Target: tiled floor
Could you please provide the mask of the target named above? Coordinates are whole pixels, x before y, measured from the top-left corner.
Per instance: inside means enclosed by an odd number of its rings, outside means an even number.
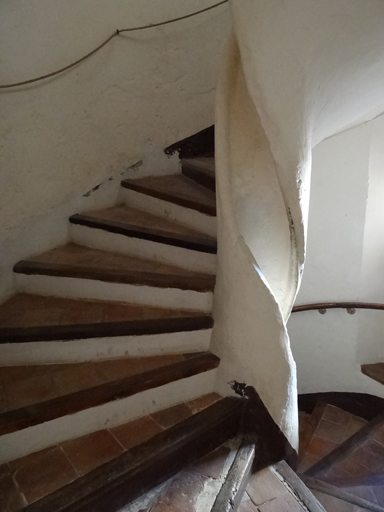
[[[242,502],[237,512],[307,512],[307,508],[302,505],[295,495],[282,481],[271,467],[269,467],[259,472],[252,476],[249,482]]]
[[[2,328],[19,328],[60,325],[93,324],[107,322],[124,322],[134,320],[169,318],[176,318],[184,316],[195,316],[194,312],[128,304],[124,303],[65,299],[60,298],[18,294],[13,297],[6,302],[0,305],[0,333]]]
[[[300,453],[301,461],[298,470],[301,474],[321,459],[326,455],[337,447],[366,424],[366,420],[353,415],[336,407],[326,404],[323,409],[321,415],[317,420],[316,427],[306,447],[304,454]],[[310,419],[306,416],[302,415],[300,418],[301,426],[301,437],[303,438],[306,429],[310,427]]]
[[[51,447],[0,466],[0,511],[5,512],[17,512],[24,506],[37,500],[74,480],[131,448],[146,441],[158,433],[187,417],[200,411],[218,400],[220,396],[214,393],[199,398],[117,427],[92,433],[77,439],[68,441]],[[215,461],[204,465],[204,461],[194,467],[193,471],[201,476],[198,482],[203,483],[206,478],[210,477],[209,470],[218,472],[216,459],[216,470]],[[223,458],[219,452],[220,464]],[[162,511],[167,509],[159,508],[156,512]],[[181,509],[185,512],[189,509]]]
[[[127,377],[167,365],[185,360],[185,356],[181,354],[147,357],[137,357],[73,364],[36,365],[4,367],[0,367],[0,388],[1,394],[0,413],[21,408],[99,385]]]
[[[123,508],[120,512],[201,512],[210,510],[225,479],[235,455],[235,448],[234,443],[230,441],[197,462],[168,481],[159,488],[144,495],[134,502]]]

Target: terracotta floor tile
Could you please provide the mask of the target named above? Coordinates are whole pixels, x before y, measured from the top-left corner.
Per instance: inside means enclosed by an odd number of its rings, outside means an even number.
[[[48,400],[57,397],[57,391],[50,375],[41,375],[43,376],[32,377],[19,381],[13,383],[12,386],[8,386],[6,390],[6,396],[10,410],[21,408],[30,405]]]
[[[61,447],[80,476],[103,464],[111,460],[116,457],[124,451],[122,447],[110,433],[106,430],[101,430],[61,444]]]
[[[0,465],[0,479],[10,474],[11,473],[11,469],[8,463],[3,463],[5,464]]]
[[[0,479],[0,510],[3,512],[17,512],[27,505],[25,498],[21,493],[17,485],[11,476],[6,476]]]
[[[321,457],[306,452],[302,459],[300,464],[298,470],[299,473],[303,473],[312,466],[319,461]]]
[[[246,490],[248,494],[256,505],[266,502],[266,501],[275,499],[287,492],[284,486],[273,472],[271,468],[267,468],[252,475],[248,483]]]
[[[58,448],[54,448],[47,453],[42,457],[21,468],[15,472],[14,477],[20,488],[26,498],[28,503],[31,503],[67,484],[77,478],[76,472],[65,455],[62,450]]]
[[[27,366],[0,366],[0,382],[7,386],[8,384],[22,380],[28,378],[30,374]]]
[[[307,511],[291,493],[288,491],[282,496],[278,496],[275,500],[271,500],[264,503],[260,504],[257,508],[259,512],[281,512],[285,511],[294,512],[305,512]]]
[[[222,472],[230,452],[229,448],[225,446],[221,446],[216,450],[208,454],[190,467],[190,470],[211,478],[215,479],[219,478]]]
[[[188,402],[186,402],[187,407],[189,407],[193,415],[194,414],[195,414],[206,408],[216,402],[222,398],[218,393],[211,393],[197,398]]]
[[[180,404],[175,406],[174,406],[152,414],[151,416],[160,426],[164,428],[168,428],[178,423],[192,415],[191,409],[184,404]]]
[[[187,471],[184,471],[176,476],[163,494],[158,500],[156,504],[151,508],[151,512],[196,512],[195,504],[199,495],[204,491],[204,484],[207,478],[195,473],[191,473]]]
[[[103,384],[104,380],[102,376],[97,371],[94,363],[85,363],[75,367],[66,369],[55,373],[52,377],[59,395],[61,396],[73,393],[85,389],[94,387]]]
[[[370,450],[365,449],[365,445],[364,447],[360,447],[353,451],[351,455],[352,458],[373,472],[380,472],[384,470],[384,461],[383,457],[381,457],[379,453],[375,454]]]
[[[351,415],[350,419],[346,428],[342,442],[343,442],[354,434],[361,429],[364,425],[368,423],[367,421],[362,418],[360,418],[356,416]]]
[[[384,427],[382,427],[374,433],[373,438],[373,439],[379,443],[384,446]]]
[[[182,354],[177,354],[173,355],[144,357],[135,357],[105,361],[96,363],[95,364],[99,373],[103,375],[106,380],[118,380],[133,375],[185,360]]]
[[[258,509],[249,498],[247,499],[243,499],[239,506],[238,511],[239,512],[258,512]]]
[[[9,462],[9,464],[13,472],[14,472],[23,467],[28,465],[33,462],[38,464],[38,460],[42,458],[42,457],[46,455],[55,448],[57,447],[53,446],[46,448],[37,452],[32,453]]]
[[[314,435],[307,449],[307,453],[315,455],[321,458],[329,453],[336,448],[337,448],[338,444],[328,440],[315,436]]]
[[[335,471],[339,468],[347,473],[351,475],[356,475],[365,474],[367,471],[366,467],[362,465],[356,460],[352,457],[348,457],[348,458],[341,462],[335,466]]]
[[[320,438],[328,440],[338,444],[341,444],[347,426],[331,422],[322,419],[319,423],[317,427],[314,435]]]
[[[331,405],[327,405],[323,413],[322,419],[327,420],[331,422],[343,425],[347,425],[350,419],[351,415],[347,412],[340,409]]]
[[[110,429],[112,434],[124,447],[127,450],[148,440],[164,430],[149,416],[146,416],[130,422]]]

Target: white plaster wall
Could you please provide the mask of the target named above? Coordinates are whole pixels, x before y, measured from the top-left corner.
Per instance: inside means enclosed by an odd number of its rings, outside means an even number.
[[[76,191],[85,192],[116,172],[120,172],[142,158],[148,143],[163,148],[212,124],[214,119],[213,104],[222,47],[228,31],[229,21],[227,5],[169,26],[119,36],[90,59],[65,73],[40,83],[0,92],[1,130],[0,193],[1,233],[18,227],[24,222],[45,213],[55,205],[60,205]],[[174,0],[114,0],[110,2],[99,0],[5,0],[0,3],[1,84],[27,79],[53,71],[79,58],[99,44],[117,29],[158,22],[189,13],[209,5],[206,0],[178,2]],[[167,166],[161,165],[156,172],[168,172]]]
[[[384,116],[376,119],[325,140],[315,147],[313,154],[312,180],[306,264],[302,284],[295,304],[319,302],[350,301],[384,302],[384,285],[380,277],[383,269],[384,247],[383,240],[382,211],[384,203],[384,157],[382,149]],[[297,364],[299,392],[338,391],[365,392],[384,396],[383,387],[360,373],[360,365],[365,362],[376,362],[384,357],[383,342],[384,314],[379,311],[356,310],[355,315],[350,315],[344,310],[328,310],[324,316],[315,311],[291,314],[288,327],[294,356]]]

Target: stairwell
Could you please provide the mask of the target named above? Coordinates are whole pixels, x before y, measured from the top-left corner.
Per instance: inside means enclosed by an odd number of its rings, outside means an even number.
[[[2,389],[0,416],[0,508],[6,512],[47,512],[54,511],[189,512],[280,512],[284,511],[339,512],[384,511],[384,420],[382,415],[369,422],[339,408],[319,402],[311,413],[300,413],[300,447],[296,473],[284,462],[259,464],[261,453],[273,452],[262,435],[251,437],[246,427],[245,412],[250,406],[246,398],[222,397],[216,392],[215,381],[219,358],[209,351],[213,322],[211,308],[215,279],[215,179],[213,158],[184,159],[180,175],[122,181],[126,204],[98,211],[80,213],[69,218],[72,242],[16,263],[14,269],[19,293],[0,306],[0,384]]]

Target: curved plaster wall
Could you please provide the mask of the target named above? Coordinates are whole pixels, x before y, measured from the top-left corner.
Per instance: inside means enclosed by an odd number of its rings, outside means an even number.
[[[214,99],[220,57],[229,29],[229,17],[227,5],[216,9],[170,25],[119,36],[85,62],[58,76],[36,84],[0,91],[1,126],[0,235],[62,203],[76,191],[84,193],[110,176],[125,170],[144,156],[148,142],[161,149],[214,123]],[[110,2],[99,0],[4,0],[0,4],[1,83],[20,81],[53,71],[75,60],[91,50],[117,29],[157,22],[188,14],[211,4],[205,0],[190,0],[182,2],[175,0],[117,0]],[[166,163],[160,163],[152,172],[167,172]]]
[[[216,146],[219,202],[219,268],[215,310],[217,322],[214,343],[222,358],[222,382],[234,378],[255,386],[275,421],[282,429],[293,446],[297,445],[296,373],[286,329],[286,323],[300,283],[304,264],[312,149],[317,143],[348,126],[358,123],[366,114],[373,116],[384,110],[384,30],[384,3],[380,0],[322,0],[315,2],[300,0],[231,0],[235,34],[228,47],[226,65],[222,75],[217,104],[217,142]],[[261,190],[257,191],[250,184],[256,176],[260,176]],[[270,227],[264,219],[271,219]],[[254,226],[257,238],[252,236]]]

